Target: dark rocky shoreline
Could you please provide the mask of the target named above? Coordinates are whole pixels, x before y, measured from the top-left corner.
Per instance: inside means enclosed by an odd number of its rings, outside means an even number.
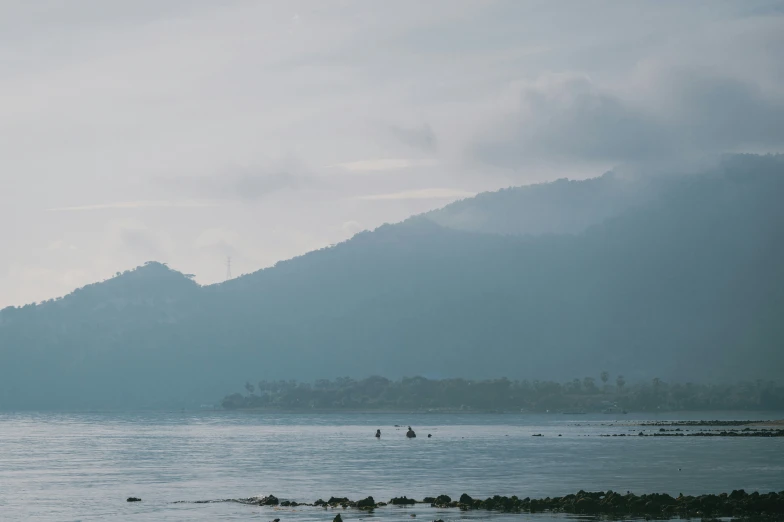
[[[478,510],[508,513],[561,513],[591,515],[603,515],[613,517],[632,517],[665,519],[674,517],[693,518],[729,517],[774,520],[784,520],[784,491],[767,493],[747,493],[743,490],[735,490],[730,493],[700,495],[696,496],[686,495],[673,496],[658,493],[638,495],[628,492],[624,494],[611,491],[587,492],[581,490],[575,494],[537,499],[501,496],[495,496],[477,500],[464,492],[457,500],[445,495],[417,500],[404,497],[396,497],[386,502],[377,502],[372,496],[356,501],[343,497],[331,497],[327,500],[320,499],[311,504],[279,499],[273,495],[240,499],[231,499],[211,501],[199,501],[195,503],[234,502],[258,506],[283,507],[309,506],[313,507],[355,509],[370,511],[376,508],[392,505],[403,506],[421,504],[428,504],[436,508],[452,508],[465,511]]]
[[[600,437],[624,437],[628,436],[649,437],[751,437],[784,437],[784,429],[780,430],[771,429],[753,430],[747,428],[743,430],[732,430],[684,432],[679,429],[673,430],[666,430],[662,427],[658,432],[648,433],[641,431],[636,434],[601,434]]]
[[[740,420],[688,420],[684,421],[641,421],[635,425],[646,427],[733,427],[757,425],[774,424],[782,421],[762,421]]]

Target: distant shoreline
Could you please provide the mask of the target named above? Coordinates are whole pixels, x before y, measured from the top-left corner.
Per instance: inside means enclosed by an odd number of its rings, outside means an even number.
[[[343,377],[332,380],[320,379],[313,382],[273,381],[245,382],[244,393],[235,392],[214,403],[228,410],[295,411],[318,412],[348,411],[454,413],[552,413],[576,415],[599,414],[618,416],[630,413],[664,413],[698,411],[768,411],[770,416],[779,417],[784,409],[784,387],[773,382],[727,383],[720,385],[667,383],[659,378],[629,384],[620,374],[611,385],[609,372],[603,372],[598,376],[563,382],[515,380],[504,378],[477,380],[458,378],[433,379],[417,376],[392,380],[379,376],[372,376],[359,380]]]
[[[680,410],[632,411],[625,413],[605,413],[598,411],[591,411],[582,413],[557,411],[551,412],[540,411],[486,410],[439,410],[351,409],[307,409],[247,408],[216,408],[215,410],[205,409],[199,411],[211,411],[247,413],[315,414],[374,414],[437,415],[453,415],[457,414],[476,415],[514,415],[518,416],[533,415],[539,415],[569,417],[582,417],[586,415],[597,416],[599,415],[608,420],[613,417],[625,417],[637,415],[644,415],[657,416],[678,414],[689,415],[699,414],[704,415],[733,413],[740,415],[776,413],[780,414],[782,410],[738,410],[734,409],[720,410]],[[771,420],[750,420],[745,424],[752,424],[778,426],[784,425],[784,419],[773,419]],[[628,419],[630,424],[639,421]]]

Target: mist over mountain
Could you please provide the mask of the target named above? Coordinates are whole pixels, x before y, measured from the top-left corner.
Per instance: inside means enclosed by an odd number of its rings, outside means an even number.
[[[477,232],[514,235],[575,234],[654,198],[665,182],[658,179],[627,178],[614,172],[608,172],[599,177],[580,181],[561,179],[547,183],[503,189],[499,191],[482,193],[472,198],[461,200],[425,214],[428,219],[447,228]]]
[[[246,379],[308,379],[369,375],[485,378],[572,379],[608,371],[628,377],[707,381],[778,377],[784,367],[784,252],[780,234],[784,227],[784,157],[742,155],[727,157],[718,168],[696,175],[630,180],[611,173],[585,181],[562,181],[483,194],[404,221],[359,234],[350,240],[218,285],[199,287],[191,278],[155,261],[54,301],[0,310],[0,409],[41,408],[158,407],[214,403]]]

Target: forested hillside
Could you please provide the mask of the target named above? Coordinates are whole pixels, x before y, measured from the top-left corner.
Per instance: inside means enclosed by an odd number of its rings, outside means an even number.
[[[204,287],[156,262],[77,291],[59,300],[0,311],[0,408],[148,407],[190,405],[219,400],[247,379],[296,380],[377,375],[394,378],[415,374],[430,377],[568,379],[601,372],[624,373],[627,378],[704,381],[777,378],[784,367],[784,203],[784,161],[781,157],[733,156],[711,172],[645,182],[621,180],[611,175],[580,182],[562,182],[480,195],[442,210],[362,233],[348,241],[218,285]],[[537,211],[527,208],[545,191],[548,223],[562,211],[565,225],[531,225]],[[481,224],[471,224],[470,212],[482,213]],[[461,225],[450,219],[459,213]]]

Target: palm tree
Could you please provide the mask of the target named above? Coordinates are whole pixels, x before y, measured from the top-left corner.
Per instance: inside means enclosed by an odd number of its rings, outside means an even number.
[[[625,387],[626,382],[623,376],[619,375],[616,379],[616,385],[618,389],[619,392],[622,392],[624,385]]]

